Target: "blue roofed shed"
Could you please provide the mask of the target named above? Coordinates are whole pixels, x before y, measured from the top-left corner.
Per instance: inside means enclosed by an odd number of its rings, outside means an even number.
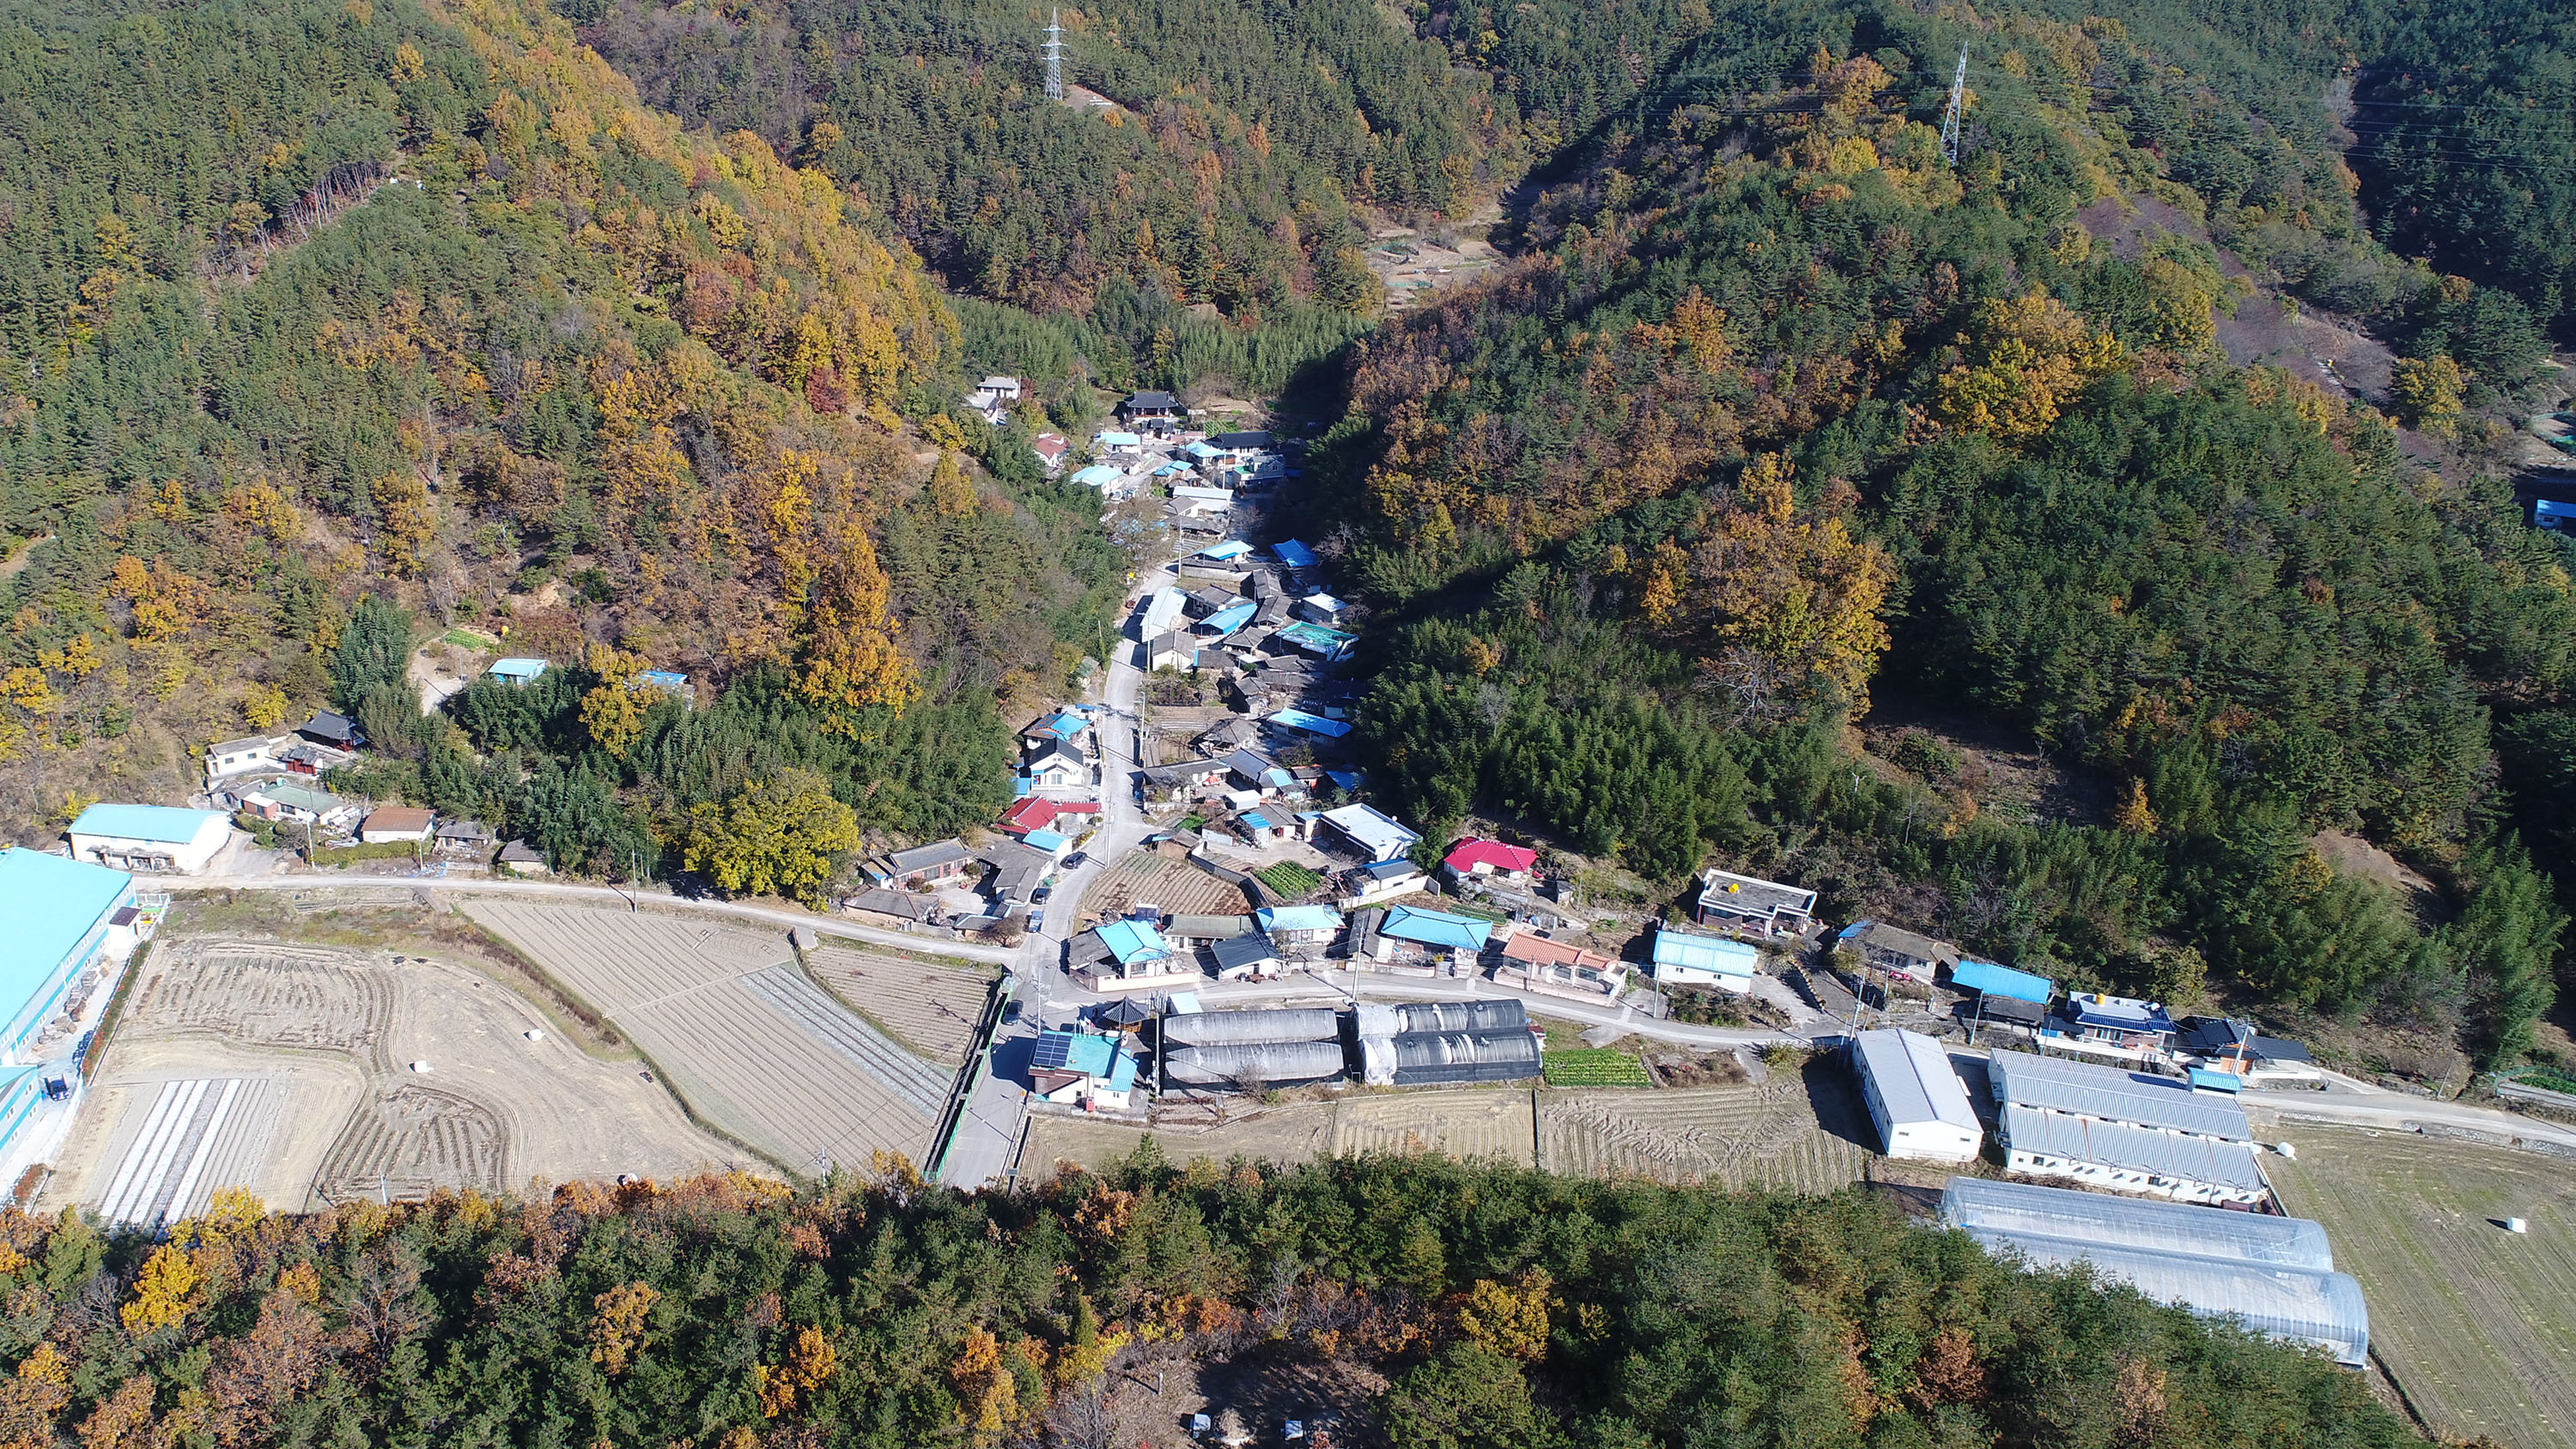
[[[496,661],[487,672],[490,676],[510,684],[527,684],[542,676],[549,666],[547,660],[524,657],[508,657]]]
[[[1318,562],[1317,556],[1303,542],[1289,540],[1272,545],[1270,550],[1280,563],[1293,569],[1313,568]]]
[[[1256,920],[1263,934],[1275,944],[1326,944],[1341,929],[1342,917],[1338,909],[1325,905],[1263,907],[1256,912]]]
[[[1227,562],[1244,556],[1252,552],[1251,545],[1239,540],[1227,540],[1209,546],[1199,551],[1199,556],[1216,562]]]
[[[1115,483],[1123,476],[1121,470],[1106,464],[1094,464],[1081,469],[1071,475],[1070,481],[1076,484],[1093,487],[1105,487]]]
[[[1280,710],[1267,717],[1269,722],[1283,727],[1330,738],[1339,738],[1350,733],[1352,726],[1345,722],[1329,719],[1301,710],[1290,708]]]
[[[1219,637],[1229,635],[1250,623],[1259,606],[1251,600],[1245,600],[1217,611],[1202,621],[1202,625]]]
[[[1951,984],[1958,989],[1977,991],[1981,994],[2045,1005],[2054,995],[2053,982],[2049,979],[2003,967],[1997,964],[1971,959],[1961,959],[1953,970]]]
[[[128,873],[23,848],[0,851],[0,918],[9,928],[0,932],[0,1012],[8,1024],[0,1030],[0,1060],[19,1062],[29,1041],[53,1013],[70,982],[102,953],[131,949],[133,933],[116,939],[116,917],[134,904],[133,878]]]

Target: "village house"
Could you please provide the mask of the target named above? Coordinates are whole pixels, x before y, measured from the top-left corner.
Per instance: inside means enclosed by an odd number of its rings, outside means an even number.
[[[1124,430],[1104,430],[1094,435],[1091,444],[1091,453],[1097,458],[1108,460],[1141,457],[1144,451],[1144,439],[1136,432]]]
[[[508,873],[521,876],[544,876],[552,873],[546,856],[527,841],[513,841],[503,847],[497,859],[498,869]]]
[[[1121,403],[1119,413],[1122,420],[1135,427],[1154,427],[1167,432],[1178,426],[1184,416],[1178,399],[1171,392],[1159,390],[1138,390]]]
[[[362,844],[407,843],[426,843],[431,838],[435,821],[433,812],[429,809],[412,807],[382,807],[368,815],[360,828],[359,838]]]
[[[1216,939],[1209,943],[1209,952],[1218,980],[1234,980],[1278,974],[1284,966],[1278,950],[1269,939],[1256,932]]]
[[[1059,434],[1052,432],[1041,432],[1032,439],[1032,451],[1047,476],[1052,477],[1061,471],[1069,451],[1069,442]]]
[[[1327,905],[1266,906],[1255,912],[1256,920],[1262,932],[1285,956],[1310,956],[1323,954],[1343,928],[1339,910]]]
[[[1658,921],[1651,944],[1652,975],[1660,986],[1713,987],[1739,994],[1750,992],[1758,969],[1759,953],[1755,947],[1745,942],[1677,930],[1668,923]]]
[[[1032,1062],[1032,1091],[1040,1099],[1057,1104],[1123,1110],[1129,1106],[1138,1076],[1138,1059],[1119,1049],[1119,1038],[1082,1032],[1048,1031],[1040,1035]]]
[[[1145,799],[1155,803],[1169,803],[1198,797],[1226,774],[1226,768],[1221,762],[1201,759],[1141,768],[1137,774]]]
[[[1800,934],[1810,925],[1817,893],[1812,890],[1710,868],[1704,872],[1694,919],[1698,924],[1764,938]]]
[[[1021,400],[1024,391],[1019,380],[1008,376],[995,375],[986,377],[968,393],[968,402],[989,422],[997,425],[1005,419],[1009,406]]]
[[[1383,962],[1473,963],[1483,950],[1492,930],[1490,922],[1451,913],[1399,905],[1389,906],[1376,927],[1374,958]]]
[[[1153,636],[1144,646],[1146,672],[1169,670],[1180,672],[1194,671],[1199,664],[1200,641],[1193,636],[1176,631]]]
[[[1016,802],[998,820],[996,828],[1005,833],[1024,836],[1039,830],[1052,830],[1060,834],[1078,835],[1092,828],[1101,807],[1097,801],[1085,800],[1065,801],[1032,796]]]
[[[1354,803],[1316,814],[1313,819],[1334,832],[1360,853],[1364,861],[1379,861],[1405,855],[1420,838],[1419,834],[1365,803]]]
[[[1524,989],[1589,999],[1617,1000],[1625,993],[1632,970],[1630,964],[1597,951],[1560,942],[1532,932],[1516,930],[1501,938],[1495,951],[1495,981]]]
[[[259,736],[215,742],[206,748],[204,764],[206,785],[210,790],[221,781],[246,775],[284,770],[279,756],[292,742],[293,736]]]
[[[1034,751],[1056,743],[1075,743],[1081,741],[1092,728],[1088,717],[1076,711],[1066,710],[1036,719],[1020,733],[1023,747]]]
[[[443,854],[471,857],[487,856],[495,843],[493,832],[481,822],[473,819],[440,820],[434,831],[435,848]]]
[[[1502,885],[1526,887],[1537,860],[1536,850],[1468,836],[1458,841],[1440,863],[1443,875],[1454,884],[1489,880]]]
[[[976,856],[959,839],[951,838],[888,853],[870,865],[865,872],[874,884],[916,891],[935,890],[980,873]]]
[[[1860,920],[1848,926],[1836,936],[1837,948],[1848,947],[1859,954],[1862,966],[1895,977],[1929,984],[1935,981],[1941,971],[1954,967],[1960,959],[1958,950],[1944,942],[1875,921]]]
[[[364,746],[364,736],[347,716],[328,710],[319,710],[295,732],[313,743],[343,751],[356,751]]]
[[[1343,911],[1349,912],[1423,891],[1428,883],[1426,875],[1407,858],[1398,857],[1361,866],[1343,874],[1341,881],[1346,893],[1336,902]]]

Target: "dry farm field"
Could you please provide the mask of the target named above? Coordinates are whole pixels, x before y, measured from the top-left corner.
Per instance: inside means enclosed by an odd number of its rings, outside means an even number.
[[[692,1127],[666,1095],[641,1079],[636,1063],[598,1060],[563,1038],[535,1006],[487,977],[444,960],[374,951],[167,933],[145,962],[81,1116],[43,1193],[46,1203],[94,1206],[115,1220],[150,1224],[198,1213],[218,1188],[244,1187],[281,1209],[360,1196],[420,1197],[437,1188],[515,1189],[531,1181],[630,1174],[665,1177],[741,1163],[743,1155]]]
[[[831,1164],[864,1165],[876,1151],[893,1151],[926,1162],[934,1124],[948,1097],[955,1069],[928,1062],[832,998],[797,966],[786,934],[659,913],[486,897],[465,900],[459,908],[522,952],[566,992],[613,1023],[647,1055],[697,1117],[795,1174],[817,1174]]]
[[[1093,899],[1104,920],[1135,904],[1151,903],[1172,914],[1246,914],[1252,909],[1241,886],[1213,875],[1188,861],[1139,850],[1122,859],[1102,876]]]
[[[2298,1157],[2263,1159],[2289,1210],[2326,1226],[2338,1268],[2359,1279],[2368,1311],[2373,1352],[2416,1411],[2441,1435],[2464,1440],[2483,1435],[2516,1449],[2576,1444],[2576,1161],[2501,1148],[2347,1127],[2294,1125],[2286,1129]],[[2527,1219],[2528,1234],[2511,1234],[2501,1226],[2508,1216]]]
[[[1456,1158],[1530,1164],[1533,1156],[1532,1094],[1527,1088],[1504,1086],[1412,1090],[1398,1094],[1351,1097],[1340,1104],[1333,1141],[1335,1154],[1391,1153],[1405,1155],[1436,1151]]]
[[[962,1065],[997,978],[993,971],[941,965],[835,944],[804,953],[807,968],[828,991],[916,1053],[952,1071]]]
[[[1871,1156],[1869,1123],[1855,1090],[1837,1069],[1812,1061],[1803,1072],[1777,1072],[1762,1084],[1649,1091],[1628,1089],[1543,1092],[1538,1107],[1539,1166],[1577,1175],[1642,1177],[1664,1182],[1829,1191],[1861,1180]]]

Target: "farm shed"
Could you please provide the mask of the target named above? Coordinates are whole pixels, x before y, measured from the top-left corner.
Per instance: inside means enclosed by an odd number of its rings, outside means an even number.
[[[2232,1220],[2265,1221],[2254,1215],[2181,1208],[2211,1218],[2205,1242],[2217,1251],[2179,1251],[2123,1241],[2132,1235],[2119,1215],[2123,1208],[2150,1206],[2072,1192],[2110,1210],[2102,1221],[2069,1223],[2070,1233],[2045,1233],[1981,1225],[1972,1220],[1982,1211],[1973,1196],[1961,1196],[1962,1179],[1954,1178],[1944,1196],[1943,1219],[1998,1255],[2018,1257],[2036,1270],[2087,1264],[2105,1278],[2128,1282],[2150,1299],[2187,1308],[2199,1316],[2237,1320],[2254,1333],[2322,1348],[2348,1367],[2367,1363],[2369,1318],[2357,1281],[2331,1269],[2248,1258],[2230,1240]]]
[[[1370,862],[1402,856],[1421,838],[1416,832],[1371,806],[1355,803],[1319,813],[1317,818],[1341,835]]]
[[[1982,1144],[1982,1128],[1966,1092],[1940,1044],[1919,1033],[1884,1029],[1860,1032],[1854,1039],[1853,1059],[1868,1109],[1889,1157],[1950,1162],[1974,1161]]]
[[[1811,920],[1817,893],[1813,890],[1710,868],[1703,873],[1695,918],[1699,925],[1732,929],[1766,937],[1802,932]]]
[[[0,1008],[10,1012],[0,1030],[0,1065],[23,1066],[30,1061],[29,1048],[42,1026],[53,1016],[73,981],[94,964],[121,965],[141,938],[133,876],[123,871],[23,848],[0,851],[0,917],[10,928],[0,935]],[[0,1142],[6,1142],[7,1129],[0,1127]]]
[[[1272,1042],[1185,1047],[1166,1051],[1164,1072],[1170,1081],[1189,1086],[1280,1086],[1327,1080],[1344,1075],[1348,1063],[1338,1041]]]
[[[511,657],[498,660],[487,671],[489,676],[505,684],[520,685],[531,683],[542,676],[549,666],[547,660],[525,657]]]
[[[2061,1177],[2117,1190],[2150,1193],[2190,1202],[2261,1204],[2271,1195],[2251,1145],[2052,1112],[2018,1104],[2006,1104],[2000,1116],[2008,1170],[2032,1176]]]
[[[2194,1093],[2185,1082],[2106,1066],[2068,1061],[2027,1052],[1997,1051],[1990,1060],[1989,1074],[1999,1103],[2223,1141],[2246,1142],[2253,1140],[2244,1111],[2233,1102]]]
[[[69,836],[75,859],[116,869],[185,874],[200,874],[231,838],[231,823],[222,812],[149,805],[100,803],[87,807],[70,827]]]
[[[1978,993],[1984,997],[2009,999],[2043,1006],[2054,997],[2054,983],[2049,979],[1971,958],[1962,958],[1952,968],[1951,985],[1954,989]]]

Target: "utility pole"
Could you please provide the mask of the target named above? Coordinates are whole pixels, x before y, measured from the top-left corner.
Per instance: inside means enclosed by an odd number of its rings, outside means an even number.
[[[1044,33],[1049,37],[1044,48],[1046,63],[1045,93],[1048,100],[1061,102],[1065,97],[1062,74],[1062,53],[1060,15],[1057,9],[1051,7],[1050,24]]]
[[[1941,130],[1941,139],[1944,162],[1955,170],[1958,160],[1958,152],[1965,86],[1967,47],[1964,41],[1961,46]]]

